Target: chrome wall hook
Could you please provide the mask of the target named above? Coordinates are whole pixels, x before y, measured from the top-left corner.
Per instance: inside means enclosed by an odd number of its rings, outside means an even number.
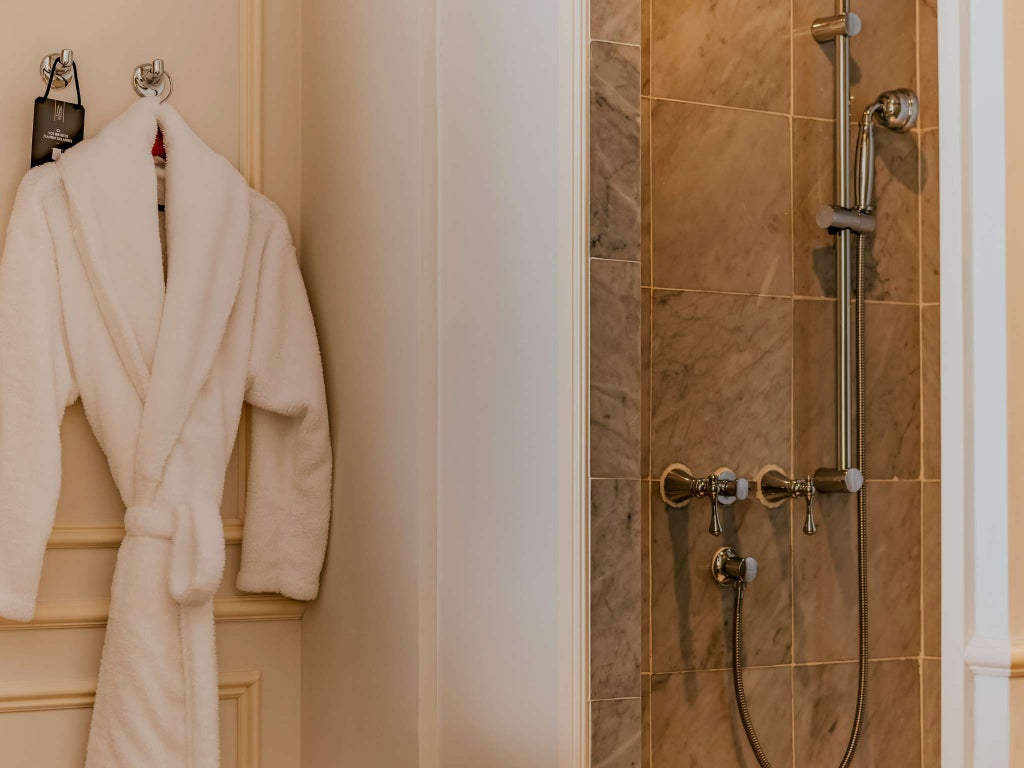
[[[163,60],[158,58],[149,63],[145,63],[136,67],[133,73],[133,86],[136,93],[141,97],[157,97],[163,102],[170,96],[173,89],[172,79],[165,69]]]
[[[74,78],[73,66],[74,56],[72,49],[64,49],[58,53],[56,52],[45,55],[41,60],[39,72],[44,83],[49,83],[51,70],[55,70],[53,77],[52,88],[57,89],[66,88]]]

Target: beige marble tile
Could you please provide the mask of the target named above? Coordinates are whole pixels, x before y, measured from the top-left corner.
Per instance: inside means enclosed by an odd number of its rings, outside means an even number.
[[[590,0],[590,11],[591,38],[597,40],[637,45],[641,43],[640,27],[641,19],[640,0]]]
[[[657,96],[700,102],[787,113],[790,106],[790,46],[787,32],[790,19],[790,4],[788,0],[652,0],[652,28],[651,39],[652,93]]]
[[[883,91],[899,87],[916,88],[916,0],[860,0],[855,10],[863,22],[863,30],[851,41],[851,84],[853,117],[857,118]],[[810,26],[815,18],[834,15],[833,0],[793,0],[794,21],[793,44],[794,111],[796,115],[833,118],[834,43],[818,44],[810,34]]]
[[[919,95],[921,106],[919,123],[924,129],[938,126],[939,93],[938,88],[938,50],[937,27],[937,7],[936,0],[918,0],[919,46]]]
[[[922,718],[923,740],[923,767],[928,768],[940,768],[941,762],[941,664],[940,660],[926,659],[922,663],[922,693],[923,705]]]
[[[653,765],[657,768],[757,768],[757,762],[748,743],[735,706],[731,672],[725,670],[653,676],[651,701]],[[745,686],[751,714],[762,746],[775,766],[792,765],[792,707],[791,669],[787,667],[748,669],[745,674]]]
[[[644,675],[642,681],[642,695],[641,699],[642,717],[641,768],[651,768],[651,750],[652,746],[651,735],[651,675]]]
[[[655,101],[652,110],[653,189],[652,193],[654,285],[662,287],[783,295],[792,293],[792,272],[789,123],[785,117],[745,111],[661,101]]]
[[[640,613],[641,627],[640,637],[641,647],[640,672],[646,674],[651,672],[651,546],[651,531],[650,527],[651,517],[651,483],[645,481],[641,485],[641,605]]]
[[[640,0],[640,39],[642,64],[641,69],[641,94],[650,96],[651,90],[651,30],[652,0]]]
[[[639,76],[640,50],[635,46],[595,42],[591,46],[590,131],[590,256],[595,257],[638,261],[640,257],[640,90]]]
[[[930,479],[937,479],[941,477],[941,403],[940,380],[940,312],[938,304],[921,307],[923,372],[922,377],[922,405],[924,477]]]
[[[803,522],[803,509],[794,509],[794,614],[795,656],[797,663],[856,659],[858,651],[858,613],[856,496],[819,496],[817,511],[818,532],[810,537],[795,528]],[[921,492],[919,481],[868,482],[870,652],[872,659],[919,655],[921,647]]]
[[[707,473],[725,465],[750,476],[766,463],[786,466],[790,463],[792,300],[786,299],[654,290],[652,343],[651,446],[652,475],[657,478],[667,465],[680,461],[695,471]]]
[[[641,648],[641,558],[642,510],[640,481],[622,480],[594,480],[591,484],[591,547],[590,600],[591,696],[597,700],[640,696]]]
[[[683,462],[697,472],[706,474],[724,465],[749,476],[767,462],[788,467],[790,452],[791,370],[792,345],[791,316],[792,301],[788,299],[655,290],[653,307],[652,396],[652,459],[655,478],[671,462]]]
[[[926,656],[941,657],[941,483],[928,481],[923,484],[922,507],[923,526],[922,541],[923,560],[925,564],[922,587],[923,595],[923,651]]]
[[[875,198],[878,230],[868,241],[865,264],[868,299],[908,302],[918,301],[919,238],[918,225],[918,152],[916,134],[897,134],[878,129],[876,133],[876,177]],[[794,119],[794,214],[795,294],[802,296],[836,296],[834,238],[816,226],[815,215],[821,204],[831,204],[835,198],[833,187],[833,123],[799,119]],[[851,141],[856,141],[856,130]]]
[[[640,469],[642,477],[650,479],[651,475],[651,457],[650,453],[651,439],[651,320],[653,293],[652,289],[642,288],[640,350],[641,371],[640,419],[641,423]]]
[[[912,305],[878,304],[868,303],[866,316],[867,388],[867,477],[880,479],[918,478],[920,470],[920,348],[918,307]],[[794,304],[794,401],[796,405],[794,416],[795,461],[798,471],[806,473],[835,463],[835,391],[834,368],[835,304],[829,301],[797,300]]]
[[[640,224],[641,228],[640,239],[640,256],[642,285],[647,286],[652,286],[652,259],[651,226],[652,212],[651,189],[651,116],[652,100],[644,97],[641,102],[641,161],[640,174],[641,178],[640,199],[641,210]]]
[[[720,511],[725,532],[719,538],[709,535],[710,504],[695,500],[683,509],[668,508],[661,500],[656,484],[652,490],[652,618],[653,672],[726,668],[731,661],[734,592],[717,584],[710,575],[711,560],[718,548],[728,545],[760,562],[757,580],[749,587],[745,604],[746,658],[749,665],[783,664],[791,661],[791,590],[790,529],[786,508],[767,510],[755,501],[740,502]]]
[[[919,171],[917,133],[900,134],[884,130],[877,130],[876,135],[876,169],[875,200],[878,231],[867,241],[866,271],[867,297],[872,300],[914,302],[919,301],[919,254],[920,250],[918,189]]]
[[[874,768],[904,768],[921,765],[921,726],[918,660],[874,662],[870,665],[868,709],[865,727],[854,764]],[[796,667],[794,678],[796,768],[819,768],[838,764],[845,750],[853,720],[857,681],[857,665],[852,663]]]
[[[794,255],[794,294],[801,296],[836,296],[834,237],[816,225],[815,215],[819,207],[834,202],[833,163],[833,122],[795,118],[793,122]]]
[[[634,262],[590,260],[590,406],[591,476],[640,478],[640,333],[641,295],[639,265]]]
[[[641,702],[640,698],[594,701],[591,704],[591,768],[641,768],[642,721]]]
[[[940,301],[940,208],[940,194],[939,133],[937,129],[921,133],[921,259],[922,281],[922,301],[931,303]]]

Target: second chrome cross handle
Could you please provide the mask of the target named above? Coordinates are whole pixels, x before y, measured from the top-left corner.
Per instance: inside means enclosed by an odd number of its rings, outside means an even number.
[[[765,468],[759,473],[756,483],[758,497],[765,506],[776,507],[791,499],[803,499],[806,505],[806,514],[803,532],[808,535],[813,535],[817,530],[814,514],[814,499],[818,492],[832,493],[836,492],[857,493],[863,485],[863,476],[859,470],[854,468],[842,470],[832,469],[820,469],[812,476],[808,476],[802,479],[788,477],[780,467],[770,466]]]

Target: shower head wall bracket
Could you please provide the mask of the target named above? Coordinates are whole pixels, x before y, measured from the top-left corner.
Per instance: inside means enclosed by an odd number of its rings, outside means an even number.
[[[817,19],[813,23],[811,29],[812,36],[819,43],[831,42],[840,36],[852,37],[857,35],[861,31],[862,23],[858,15],[850,12]]]

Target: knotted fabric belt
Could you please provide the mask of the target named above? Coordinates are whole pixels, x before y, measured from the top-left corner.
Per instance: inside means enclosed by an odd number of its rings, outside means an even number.
[[[200,605],[212,599],[222,579],[225,561],[225,551],[222,522],[219,507],[210,501],[199,501],[163,506],[132,506],[127,509],[125,519],[126,535],[167,540],[171,545],[168,579],[169,593],[180,605]]]

